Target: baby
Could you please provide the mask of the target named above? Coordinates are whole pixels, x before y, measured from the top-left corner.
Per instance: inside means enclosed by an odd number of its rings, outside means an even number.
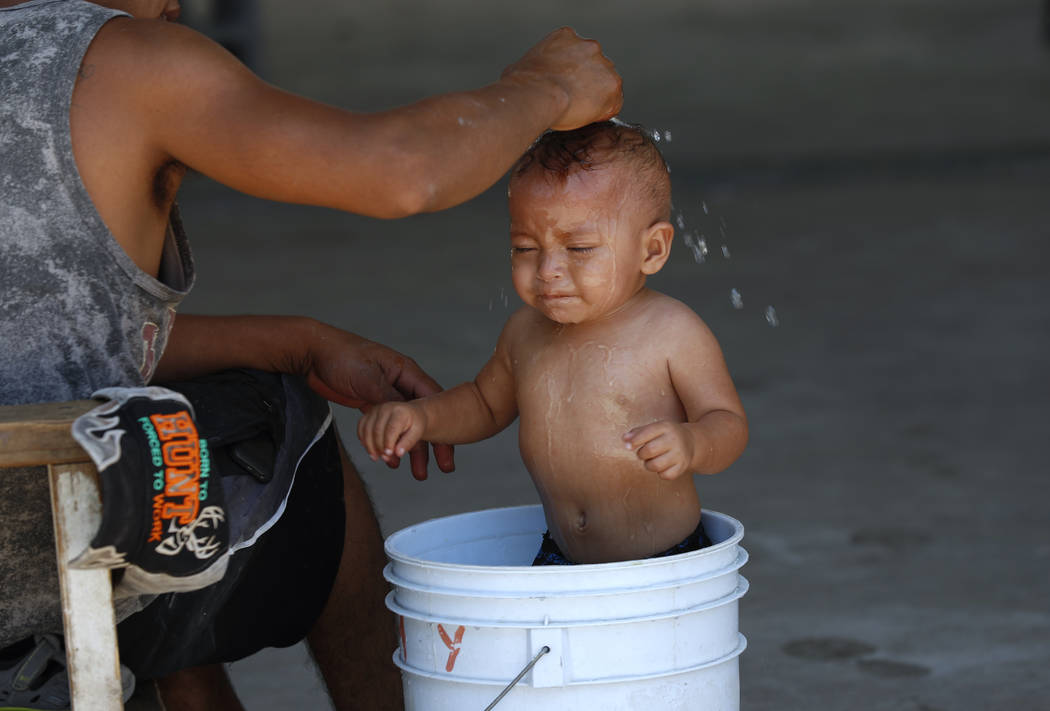
[[[509,317],[492,356],[473,381],[424,399],[378,405],[360,420],[357,433],[370,456],[390,462],[406,453],[419,440],[451,444],[474,442],[496,434],[520,416],[519,444],[522,458],[538,490],[549,529],[535,563],[596,563],[669,555],[710,545],[700,525],[701,508],[692,473],[709,474],[724,470],[743,452],[748,436],[747,420],[715,337],[697,315],[680,301],[646,288],[646,277],[659,271],[668,259],[673,233],[670,217],[670,181],[666,165],[646,130],[619,122],[603,122],[567,132],[547,132],[512,168],[508,192],[513,286],[525,305]]]

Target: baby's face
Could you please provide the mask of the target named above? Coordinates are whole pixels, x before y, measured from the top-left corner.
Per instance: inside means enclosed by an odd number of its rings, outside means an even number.
[[[643,237],[648,220],[637,210],[635,201],[624,198],[620,172],[615,168],[573,171],[564,183],[548,178],[539,168],[511,181],[509,196],[512,278],[515,289],[523,301],[558,323],[572,324],[599,319],[617,311],[644,285],[645,277],[640,268],[644,256]]]

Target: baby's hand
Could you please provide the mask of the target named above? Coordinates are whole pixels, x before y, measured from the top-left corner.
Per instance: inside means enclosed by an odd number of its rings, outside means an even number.
[[[695,442],[691,432],[681,423],[666,421],[659,421],[651,424],[635,428],[623,435],[627,449],[635,451],[638,457],[644,462],[647,469],[656,473],[662,478],[671,480],[689,472],[694,453]]]
[[[359,439],[373,461],[380,458],[389,465],[396,466],[399,461],[420,439],[426,427],[426,415],[420,405],[410,402],[386,402],[373,407],[359,420],[357,431]]]

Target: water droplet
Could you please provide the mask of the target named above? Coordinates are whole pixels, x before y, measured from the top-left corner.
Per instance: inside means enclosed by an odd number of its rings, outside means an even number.
[[[662,138],[661,133],[657,130],[653,130],[651,135],[654,142],[660,142]]]
[[[698,236],[692,232],[686,232],[684,239],[685,243],[689,247],[693,254],[694,258],[697,263],[703,263],[708,252],[706,242],[702,236]]]
[[[777,327],[779,323],[776,312],[772,305],[766,307],[765,313],[765,317],[768,324],[772,327]]]
[[[704,214],[709,214],[709,210],[707,205],[705,201],[702,201],[702,206]]]
[[[730,259],[731,257],[729,249],[727,245],[723,244],[721,247],[722,254],[725,259]]]
[[[684,216],[680,213],[678,213],[675,218],[678,229],[685,229],[685,223]]]
[[[743,309],[743,301],[741,293],[736,288],[732,288],[730,293],[731,303],[735,309]]]
[[[664,136],[663,136],[665,141],[670,142],[672,141],[672,134],[670,130],[665,130],[664,132]]]
[[[488,307],[488,310],[491,311],[493,310],[494,300],[492,299],[490,299]]]

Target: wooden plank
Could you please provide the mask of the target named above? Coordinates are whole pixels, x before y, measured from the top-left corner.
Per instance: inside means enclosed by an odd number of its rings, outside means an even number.
[[[66,402],[10,406],[0,406],[0,468],[22,466],[31,466],[88,461],[87,455],[71,435],[71,425],[76,418],[99,405],[99,401],[81,400]]]
[[[96,531],[101,519],[101,504],[97,473],[93,465],[85,464],[60,464],[49,466],[49,474],[58,566],[62,599],[67,664],[74,711],[111,711],[123,709],[123,703],[110,573],[107,569],[69,569],[68,561],[84,549]]]

